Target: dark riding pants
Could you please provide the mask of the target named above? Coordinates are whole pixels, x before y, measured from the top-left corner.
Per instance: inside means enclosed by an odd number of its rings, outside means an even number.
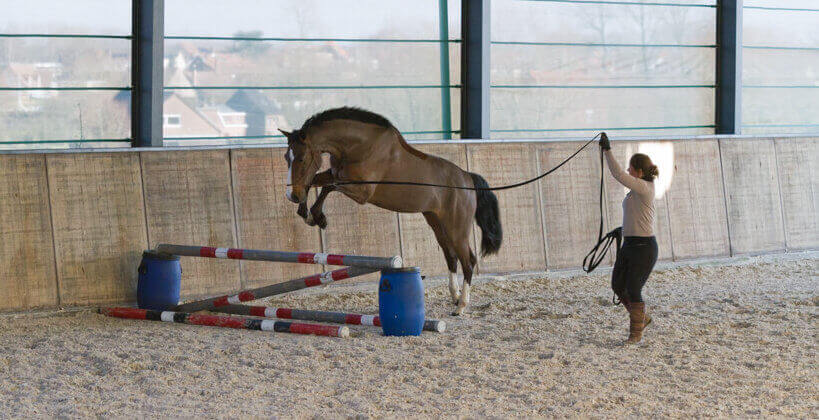
[[[626,236],[623,245],[618,252],[612,275],[612,288],[614,292],[621,300],[625,299],[631,302],[643,302],[641,291],[649,276],[657,260],[658,254],[658,246],[655,236],[646,237]]]

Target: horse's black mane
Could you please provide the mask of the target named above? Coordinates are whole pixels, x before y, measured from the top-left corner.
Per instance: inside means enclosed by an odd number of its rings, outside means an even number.
[[[378,114],[358,108],[352,107],[341,107],[327,110],[316,114],[307,119],[299,131],[305,131],[309,129],[320,125],[331,120],[344,119],[352,120],[381,126],[387,128],[393,127],[389,120]]]

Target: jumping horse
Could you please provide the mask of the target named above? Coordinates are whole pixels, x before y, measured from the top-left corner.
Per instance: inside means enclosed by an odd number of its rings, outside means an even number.
[[[488,183],[480,175],[463,170],[448,160],[424,153],[410,146],[398,130],[383,116],[357,108],[344,107],[326,110],[307,119],[301,128],[290,132],[279,130],[287,137],[288,145],[285,156],[288,166],[287,199],[299,205],[297,213],[310,225],[326,228],[327,221],[322,209],[326,197],[333,191],[338,191],[360,204],[369,203],[388,210],[407,213],[422,213],[431,228],[444,254],[449,272],[449,288],[453,303],[457,305],[454,315],[461,315],[469,304],[471,282],[477,259],[470,245],[470,234],[473,217],[482,231],[481,256],[497,253],[502,243],[502,231],[497,198],[489,189]],[[313,187],[322,187],[309,212],[307,204],[308,190]],[[388,185],[376,183],[383,182],[412,182],[447,186]],[[458,290],[457,267],[460,261],[464,279],[460,291]],[[319,173],[325,154],[329,155],[330,169]],[[369,182],[375,183],[345,184],[345,182]]]

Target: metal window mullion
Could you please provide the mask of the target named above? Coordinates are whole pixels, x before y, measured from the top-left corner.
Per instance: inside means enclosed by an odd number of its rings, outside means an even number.
[[[491,35],[490,28],[491,0],[462,0],[461,49],[461,135],[461,139],[490,139],[490,70],[489,72]]]
[[[162,147],[162,124],[164,95],[163,88],[164,80],[163,76],[164,44],[164,0],[132,0],[132,86],[131,119],[132,143],[133,147]]]
[[[743,0],[720,0],[718,4],[716,28],[717,41],[716,68],[716,85],[715,122],[717,134],[741,134],[741,100],[742,78],[742,22]]]
[[[441,41],[439,45],[440,55],[440,78],[442,87],[441,90],[441,114],[443,135],[444,139],[451,139],[451,95],[449,86],[450,82],[449,43],[445,42],[449,37],[448,26],[448,0],[439,0],[439,37]]]

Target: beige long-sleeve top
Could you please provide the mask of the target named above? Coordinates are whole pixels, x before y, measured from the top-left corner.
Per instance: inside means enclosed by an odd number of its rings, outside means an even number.
[[[655,188],[654,183],[637,178],[630,175],[622,169],[612,154],[611,150],[607,150],[604,154],[611,174],[617,181],[630,190],[622,202],[623,212],[623,236],[635,236],[648,237],[654,235],[655,205],[654,207]]]

